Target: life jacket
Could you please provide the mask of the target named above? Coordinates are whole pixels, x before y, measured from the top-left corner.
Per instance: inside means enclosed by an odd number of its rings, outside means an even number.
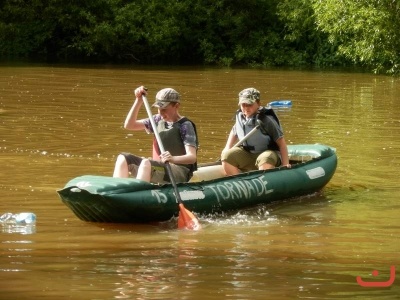
[[[280,127],[280,122],[278,118],[273,109],[269,107],[261,107],[256,114],[249,119],[246,119],[240,109],[236,113],[235,119],[236,117],[235,127],[237,135],[239,140],[245,137],[246,134],[250,132],[253,128],[257,126],[257,119],[261,121],[263,125],[271,121],[267,118],[273,118],[277,123]],[[279,150],[277,143],[273,140],[268,132],[261,125],[259,129],[253,134],[241,145],[245,150],[254,153],[260,153],[266,150]]]
[[[198,137],[196,127],[192,121],[185,117],[183,117],[178,121],[174,123],[171,127],[167,128],[165,121],[161,119],[157,124],[157,130],[159,134],[165,150],[170,152],[174,156],[178,156],[186,154],[186,150],[183,141],[183,137],[184,133],[181,131],[182,125],[184,122],[188,121],[192,123],[196,136],[196,149],[198,149]],[[154,136],[153,143],[153,159],[158,160],[161,153],[156,139]],[[193,164],[181,165],[187,167],[190,171],[190,175],[197,170],[197,161]]]

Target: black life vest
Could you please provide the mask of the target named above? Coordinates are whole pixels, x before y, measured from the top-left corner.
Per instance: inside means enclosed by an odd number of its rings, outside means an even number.
[[[183,132],[181,132],[182,124],[187,121],[191,122],[195,131],[196,139],[196,149],[198,149],[199,142],[198,141],[198,136],[195,124],[185,116],[178,121],[174,123],[171,127],[167,128],[165,120],[160,120],[157,125],[157,130],[159,134],[164,147],[168,151],[174,156],[178,156],[186,154],[186,150],[183,141]],[[153,159],[158,160],[161,153],[156,139],[154,136],[153,143]],[[193,164],[182,165],[190,169],[190,173],[191,173],[197,170],[197,161]]]

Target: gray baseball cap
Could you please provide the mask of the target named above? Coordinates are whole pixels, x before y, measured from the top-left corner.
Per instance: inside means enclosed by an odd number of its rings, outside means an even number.
[[[166,107],[170,102],[180,103],[180,94],[175,90],[171,88],[165,88],[161,90],[156,94],[156,101],[153,105],[153,107],[156,107],[162,109]]]
[[[241,103],[251,104],[255,103],[258,100],[260,100],[260,93],[257,89],[253,88],[246,88],[239,93],[239,101],[238,105],[243,104]]]

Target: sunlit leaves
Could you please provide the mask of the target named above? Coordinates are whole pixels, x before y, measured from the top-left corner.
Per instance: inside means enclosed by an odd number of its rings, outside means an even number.
[[[400,28],[399,7],[396,1],[388,0],[373,1],[369,0],[334,0],[318,1],[314,0],[313,3],[318,28],[329,35],[329,42],[339,45],[338,52],[356,63],[360,63],[366,66],[370,66],[374,68],[375,72],[380,72],[384,70],[389,73],[398,73],[400,42],[400,33],[398,29]]]

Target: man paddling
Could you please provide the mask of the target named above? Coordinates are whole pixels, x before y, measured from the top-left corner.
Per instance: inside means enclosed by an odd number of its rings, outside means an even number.
[[[197,150],[198,140],[194,123],[185,117],[179,114],[179,109],[181,100],[178,92],[171,88],[164,88],[157,93],[155,102],[153,106],[158,108],[158,114],[154,115],[153,118],[166,152],[161,153],[155,138],[153,142],[153,158],[147,158],[141,157],[128,153],[121,153],[117,158],[115,165],[113,177],[129,177],[130,175],[138,179],[155,183],[168,183],[171,181],[167,172],[165,162],[168,161],[171,167],[174,177],[177,182],[184,182],[189,180],[196,167],[197,157]],[[143,95],[147,95],[146,89],[142,86],[135,89],[135,101],[127,116],[124,124],[124,128],[135,131],[144,130],[148,133],[154,133],[149,118],[141,119],[137,119],[139,111],[143,104]]]

